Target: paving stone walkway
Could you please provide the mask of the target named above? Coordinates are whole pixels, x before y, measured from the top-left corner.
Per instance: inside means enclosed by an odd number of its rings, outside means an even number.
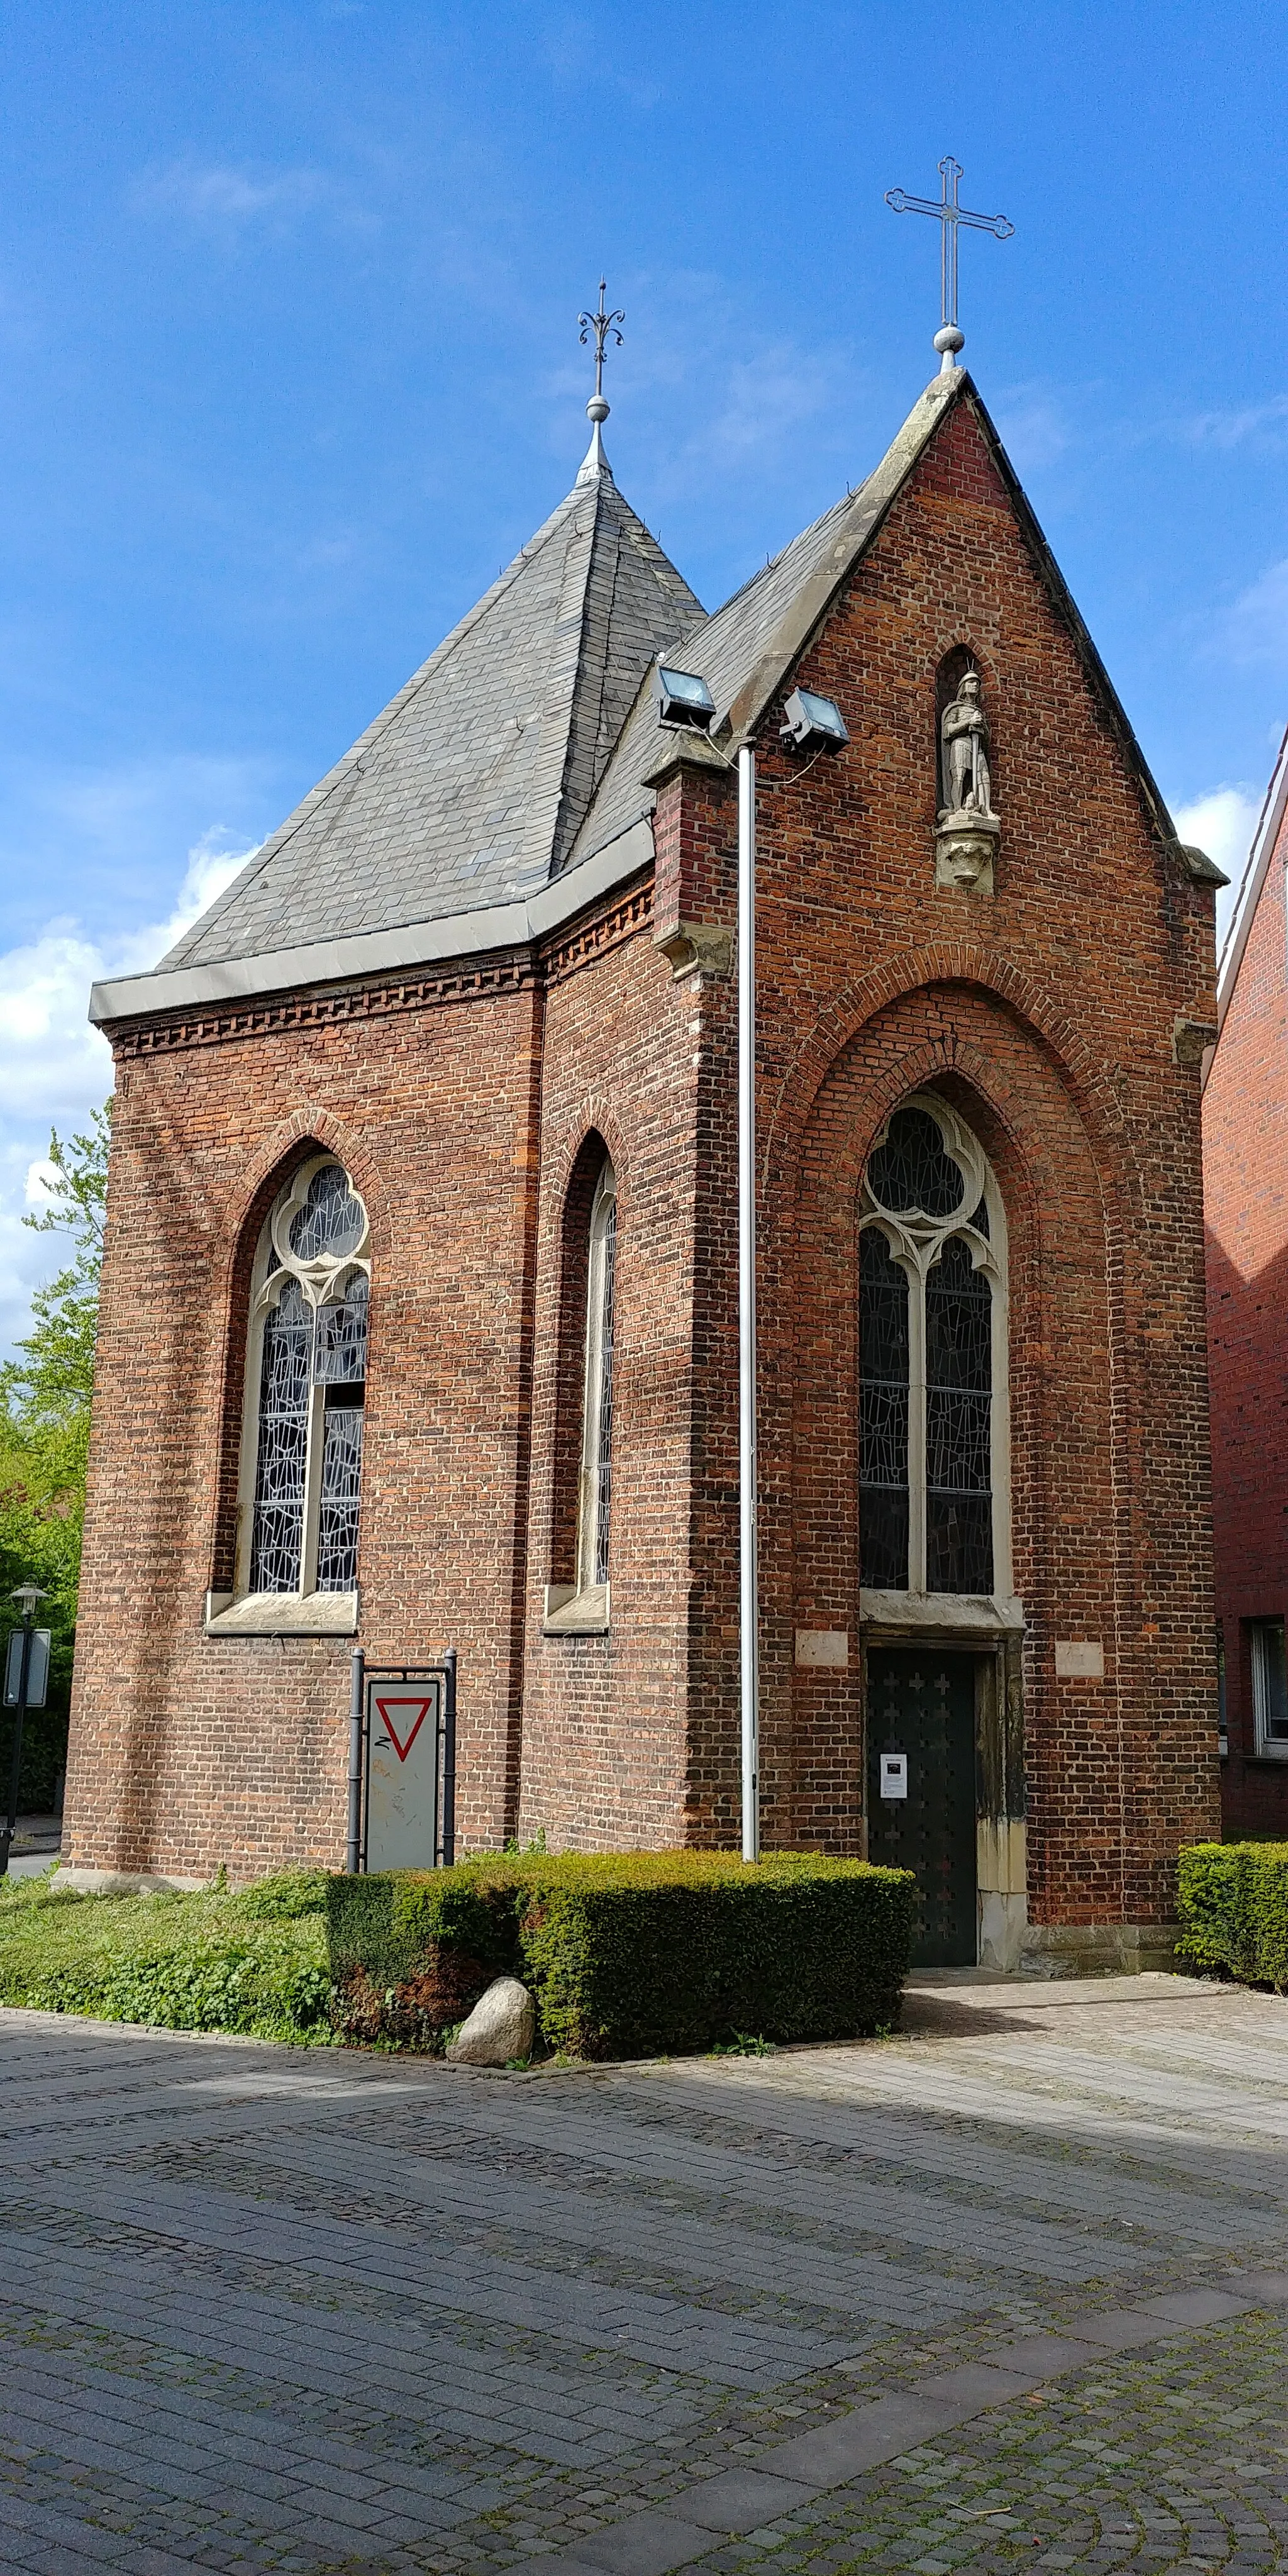
[[[547,2576],[868,2569],[1270,2570],[1288,2566],[1288,2002],[1169,1977],[1047,1985],[920,1980],[902,2037],[881,2043],[523,2077],[327,2051],[298,2052],[0,2012],[4,2123],[0,2178],[0,2568],[161,2576],[192,2567],[298,2576],[491,2576],[540,2563]]]

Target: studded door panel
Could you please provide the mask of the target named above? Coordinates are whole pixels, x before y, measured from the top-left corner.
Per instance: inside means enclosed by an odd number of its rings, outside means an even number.
[[[976,1958],[975,1661],[970,1654],[870,1649],[867,1661],[869,1855],[874,1863],[913,1869],[921,1892],[921,1919],[913,1954],[914,1966],[972,1964]],[[881,1797],[881,1754],[906,1755],[908,1795],[902,1800]]]

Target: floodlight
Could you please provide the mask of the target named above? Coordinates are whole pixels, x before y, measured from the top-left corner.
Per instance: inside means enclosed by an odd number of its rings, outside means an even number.
[[[715,704],[707,684],[701,676],[659,664],[656,678],[660,722],[666,725],[691,727],[707,732],[715,715]]]
[[[849,742],[848,729],[835,702],[810,691],[796,689],[787,699],[784,710],[786,721],[780,730],[780,740],[796,749],[837,749]]]

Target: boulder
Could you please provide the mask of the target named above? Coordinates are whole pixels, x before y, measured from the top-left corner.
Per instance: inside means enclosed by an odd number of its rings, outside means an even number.
[[[490,2066],[504,2066],[514,2059],[526,2060],[532,2052],[536,2026],[535,2002],[529,1991],[513,1977],[502,1976],[490,1984],[448,2046],[445,2055],[454,2062]]]

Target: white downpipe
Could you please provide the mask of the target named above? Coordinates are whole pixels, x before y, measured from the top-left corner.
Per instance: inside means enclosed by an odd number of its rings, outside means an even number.
[[[755,759],[751,747],[742,747],[738,757],[739,813],[738,850],[738,1131],[739,1362],[740,1591],[740,1644],[742,1855],[745,1862],[757,1861],[760,1853],[759,1746],[759,1620],[757,1554],[756,1323],[755,1292],[756,1242],[755,1209],[756,1155],[755,1098],[755,876],[756,830]]]

